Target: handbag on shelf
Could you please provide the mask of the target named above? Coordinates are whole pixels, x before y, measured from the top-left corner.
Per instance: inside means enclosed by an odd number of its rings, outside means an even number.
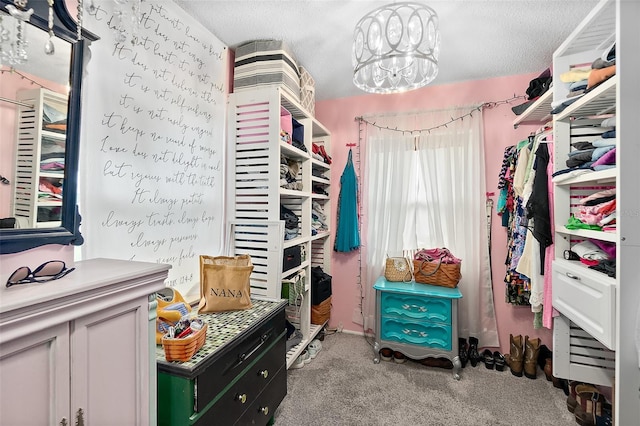
[[[456,257],[446,248],[435,248],[433,249],[425,249],[418,251],[415,255],[413,260],[415,281],[418,283],[428,284],[452,288],[456,288],[461,277],[461,260]]]
[[[201,299],[198,308],[198,313],[217,312],[251,309],[252,305],[250,297],[250,276],[253,270],[253,266],[249,255],[240,255],[231,257],[221,256],[216,257],[200,255],[200,295]]]
[[[387,281],[394,282],[410,282],[413,278],[413,274],[411,268],[411,264],[407,258],[403,257],[389,257],[387,256],[384,275]]]

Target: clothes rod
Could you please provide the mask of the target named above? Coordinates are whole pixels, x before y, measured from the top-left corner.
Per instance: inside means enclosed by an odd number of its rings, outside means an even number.
[[[0,97],[0,101],[2,101],[30,108],[34,108],[34,105],[25,103],[11,99],[2,97]]]

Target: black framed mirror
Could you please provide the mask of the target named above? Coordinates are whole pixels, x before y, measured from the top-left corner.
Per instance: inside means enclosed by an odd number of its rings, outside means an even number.
[[[1,98],[2,104],[11,103],[16,106],[15,138],[3,137],[2,151],[14,153],[12,168],[3,163],[11,172],[0,170],[4,184],[11,187],[11,195],[7,196],[7,191],[2,192],[3,210],[0,215],[4,223],[0,230],[0,254],[15,253],[48,244],[79,245],[84,242],[79,229],[81,220],[77,206],[77,195],[82,81],[85,44],[99,38],[83,28],[78,41],[76,21],[70,15],[63,0],[54,0],[51,6],[47,0],[0,0],[0,34],[3,80],[9,84],[8,74],[34,83],[35,90],[23,90]],[[48,148],[57,144],[61,147],[58,152],[59,161],[44,173],[45,144]],[[21,51],[11,37],[20,38],[28,43],[22,59],[14,56]],[[57,75],[61,73],[67,90],[48,90],[43,81],[60,88]],[[30,138],[38,143],[38,151],[30,155],[31,148],[24,141]],[[37,97],[39,92],[47,92],[36,99],[23,94],[34,92]],[[26,18],[20,29],[20,23],[13,15]],[[34,114],[35,104],[39,105],[40,111]],[[20,36],[10,34],[13,25],[16,33]],[[32,125],[37,131],[37,136],[33,136]],[[4,149],[7,143],[12,144],[11,149]],[[11,126],[5,120],[0,126]],[[50,102],[43,100],[48,94]],[[45,132],[45,121],[49,126]],[[38,170],[37,174],[28,170]],[[50,12],[53,19],[49,22]]]

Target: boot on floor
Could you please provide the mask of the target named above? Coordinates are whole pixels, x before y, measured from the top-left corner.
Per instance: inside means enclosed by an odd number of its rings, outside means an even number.
[[[529,337],[525,335],[524,360],[524,375],[528,378],[533,379],[537,378],[537,365],[540,348],[540,339],[538,338],[529,339]]]
[[[459,338],[459,357],[461,364],[462,368],[466,368],[465,367],[468,361],[468,347],[467,342],[465,338]]]
[[[473,337],[469,337],[468,359],[472,366],[473,367],[475,367],[478,363],[480,361],[481,357],[478,351],[478,344],[479,342],[477,338]]]
[[[523,343],[521,335],[514,336],[510,333],[510,352],[508,362],[511,372],[514,376],[521,377],[523,373]]]

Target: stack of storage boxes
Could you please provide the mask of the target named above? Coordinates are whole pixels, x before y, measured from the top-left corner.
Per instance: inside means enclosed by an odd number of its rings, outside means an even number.
[[[300,100],[300,71],[295,59],[284,42],[276,40],[258,40],[248,42],[236,48],[235,54],[234,79],[234,92],[268,86],[278,86],[288,91],[296,100]]]

